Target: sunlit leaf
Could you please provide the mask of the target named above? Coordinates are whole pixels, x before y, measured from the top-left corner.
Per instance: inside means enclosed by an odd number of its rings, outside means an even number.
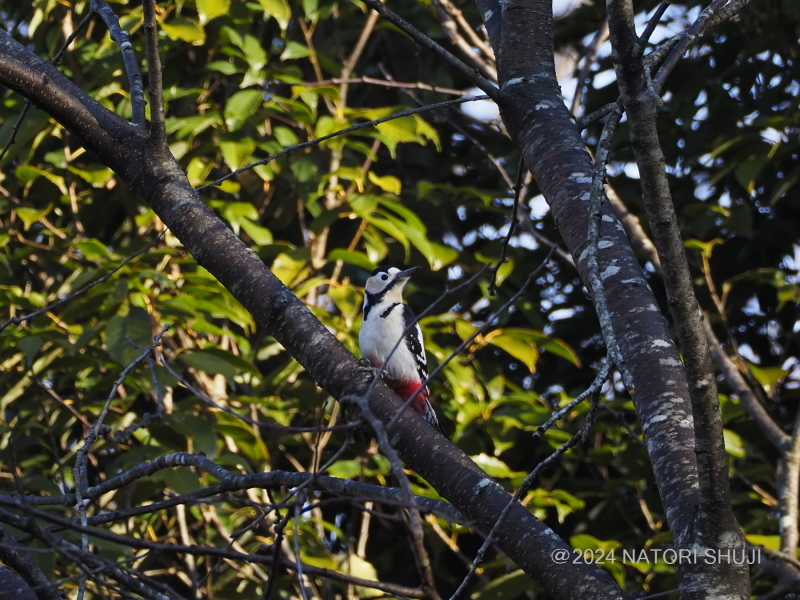
[[[126,315],[116,315],[109,320],[105,330],[106,346],[110,355],[121,365],[126,366],[142,354],[141,347],[147,348],[152,344],[153,332],[153,325],[150,317],[144,309],[132,305]]]
[[[750,363],[749,368],[752,374],[768,394],[772,394],[775,390],[777,386],[791,371],[778,367],[763,367]]]
[[[284,0],[258,0],[259,4],[264,8],[266,14],[276,19],[282,29],[286,29],[289,23],[291,16],[291,12],[288,3]]]
[[[204,24],[211,20],[228,12],[230,4],[230,0],[197,0],[197,9],[200,16],[200,23]]]
[[[330,252],[328,258],[333,261],[337,261],[340,260],[347,263],[355,265],[367,271],[372,271],[376,266],[377,262],[373,262],[368,256],[360,252],[341,249],[335,249]]]
[[[400,194],[402,190],[402,185],[399,179],[393,176],[388,175],[384,176],[379,176],[370,170],[368,173],[368,177],[370,181],[379,187],[384,191],[394,194]]]
[[[225,121],[229,131],[237,131],[256,111],[260,107],[263,100],[263,93],[257,90],[244,90],[234,94],[227,102],[224,113]],[[255,142],[247,138],[239,140],[241,144],[247,141],[251,144]]]
[[[187,42],[196,45],[202,45],[205,41],[205,30],[195,22],[187,18],[181,17],[175,17],[169,21],[161,24],[161,28],[172,39]]]
[[[22,220],[26,230],[30,228],[34,224],[47,215],[52,210],[52,206],[48,205],[46,208],[38,209],[23,207],[17,208],[16,211],[17,216]]]
[[[738,434],[728,429],[724,429],[723,434],[726,452],[730,455],[740,459],[746,455],[743,440]]]
[[[235,170],[247,164],[252,154],[255,150],[255,142],[251,139],[246,138],[238,140],[229,139],[220,141],[220,150],[224,160],[229,169]]]

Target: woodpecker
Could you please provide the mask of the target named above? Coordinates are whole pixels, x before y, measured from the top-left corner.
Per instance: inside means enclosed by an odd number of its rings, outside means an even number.
[[[363,322],[359,336],[359,343],[362,356],[376,369],[383,368],[383,380],[405,401],[420,389],[410,406],[419,413],[434,427],[442,431],[434,410],[428,399],[429,389],[421,386],[427,377],[426,359],[422,334],[419,324],[415,324],[409,332],[404,333],[409,324],[415,322],[415,315],[409,306],[403,301],[402,292],[410,277],[419,267],[403,270],[393,267],[379,267],[372,272],[366,283],[363,310]],[[404,339],[398,344],[404,334]]]

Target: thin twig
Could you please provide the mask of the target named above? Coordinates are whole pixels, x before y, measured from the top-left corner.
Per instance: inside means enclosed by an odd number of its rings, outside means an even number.
[[[399,457],[390,442],[387,433],[387,427],[373,414],[365,396],[344,396],[340,401],[344,403],[351,402],[357,406],[362,416],[374,432],[383,453],[390,462],[392,472],[398,480],[403,500],[407,504],[408,516],[408,525],[411,537],[414,558],[421,576],[423,589],[427,597],[433,600],[438,600],[439,596],[436,590],[431,564],[424,546],[424,533],[422,527],[422,520],[410,484]]]
[[[303,87],[307,87],[311,88],[329,85],[352,84],[363,84],[383,86],[388,88],[411,89],[425,91],[429,91],[445,95],[450,95],[463,97],[471,95],[468,91],[441,87],[419,82],[412,83],[404,82],[399,82],[386,79],[379,79],[367,76],[360,76],[362,77],[334,78],[324,80],[294,84]],[[283,82],[275,81],[276,84],[283,84]]]
[[[453,45],[457,47],[466,58],[481,72],[484,77],[493,81],[497,81],[497,71],[493,60],[481,56],[477,50],[478,46],[474,40],[478,40],[481,46],[490,48],[486,43],[481,41],[463,17],[463,13],[450,3],[446,8],[441,0],[434,0],[434,5],[438,9],[439,19],[445,32]],[[461,35],[455,17],[455,10],[459,15],[462,26],[473,38],[470,43]]]
[[[589,228],[588,235],[589,243],[585,251],[592,297],[595,305],[598,318],[610,359],[620,370],[627,388],[631,389],[630,377],[622,362],[622,358],[613,329],[612,320],[608,311],[605,290],[601,275],[598,253],[600,236],[600,226],[602,218],[601,204],[603,196],[603,182],[612,138],[623,112],[621,102],[615,106],[609,116],[602,133],[597,147],[593,172],[589,211]]]
[[[508,247],[518,222],[518,215],[519,205],[521,200],[520,196],[522,188],[522,182],[524,174],[528,171],[524,161],[524,157],[520,157],[518,164],[518,170],[516,183],[513,187],[514,195],[512,212],[506,237],[501,245],[501,254],[496,265],[491,268],[492,276],[489,286],[489,292],[492,296],[496,294],[496,283],[497,277],[500,267],[508,261],[507,254]]]
[[[444,107],[475,101],[488,99],[486,95],[464,97],[412,109],[407,109],[389,116],[357,124],[314,139],[284,149],[266,158],[242,167],[212,182],[196,188],[198,192],[208,188],[217,186],[241,173],[252,169],[258,166],[266,164],[282,156],[301,149],[318,145],[325,141],[338,136],[400,118]]]
[[[499,101],[499,89],[478,73],[476,69],[471,68],[404,19],[392,11],[379,0],[362,0],[367,5],[404,32],[418,44],[426,48],[448,65],[472,82],[494,101]]]
[[[712,0],[708,7],[702,11],[696,20],[680,37],[679,41],[671,51],[659,69],[658,73],[653,79],[653,87],[658,93],[664,85],[665,80],[688,49],[693,46],[698,37],[705,31],[711,18],[728,0]]]
[[[600,390],[611,370],[604,368],[595,378],[591,386],[578,397],[575,401],[582,401],[591,396],[591,405],[584,424],[578,432],[535,467],[525,478],[513,496],[505,506],[499,515],[497,520],[483,542],[476,555],[472,565],[450,600],[457,600],[465,590],[470,580],[483,560],[486,552],[492,543],[496,532],[514,505],[533,485],[541,472],[552,464],[570,449],[586,438],[595,420]]]
[[[73,476],[75,484],[75,499],[82,526],[87,527],[86,505],[84,498],[85,491],[89,488],[86,464],[89,452],[97,437],[102,423],[119,388],[133,369],[156,347],[160,345],[161,339],[168,329],[170,325],[165,325],[159,334],[155,336],[153,345],[144,352],[122,371],[113,385],[105,404],[95,422],[90,429],[82,446],[77,453],[75,465],[73,469]],[[88,535],[81,535],[81,549],[88,554]],[[85,589],[80,585],[79,594],[79,599],[82,595],[80,591]],[[83,575],[80,582],[84,582]]]

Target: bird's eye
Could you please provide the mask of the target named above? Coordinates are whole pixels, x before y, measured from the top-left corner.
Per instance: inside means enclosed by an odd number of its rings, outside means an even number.
[[[383,274],[381,277],[382,280],[385,281],[388,279],[388,274]]]

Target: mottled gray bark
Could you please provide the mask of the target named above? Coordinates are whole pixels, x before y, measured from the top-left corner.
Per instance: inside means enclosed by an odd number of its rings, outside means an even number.
[[[697,478],[692,419],[687,382],[677,350],[616,215],[605,202],[602,211],[599,246],[600,274],[606,291],[609,315],[621,356],[620,369],[641,421],[656,480],[676,547],[686,547],[697,500]],[[501,91],[501,113],[507,129],[524,155],[527,164],[549,204],[557,226],[575,261],[583,280],[588,283],[587,249],[589,224],[588,204],[591,188],[593,166],[574,121],[564,105],[556,78],[553,57],[552,9],[549,0],[499,2],[495,0],[477,0],[497,57]]]
[[[728,478],[728,460],[724,444],[721,415],[711,358],[674,208],[665,170],[665,162],[656,127],[656,110],[660,101],[646,75],[640,43],[633,26],[633,8],[630,0],[608,0],[609,22],[614,62],[621,96],[628,118],[631,145],[639,170],[644,201],[651,227],[652,235],[660,260],[668,302],[683,355],[695,427],[695,452],[697,457],[699,492],[698,507],[690,542],[697,548],[745,550],[745,542],[741,529],[733,513]],[[721,561],[714,565],[687,564],[680,571],[683,596],[687,598],[749,598],[749,568],[731,562]]]

